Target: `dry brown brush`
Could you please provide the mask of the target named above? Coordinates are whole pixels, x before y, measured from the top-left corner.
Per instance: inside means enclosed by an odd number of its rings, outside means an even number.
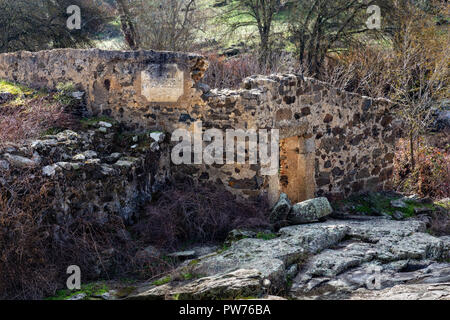
[[[251,201],[241,201],[222,186],[196,185],[186,182],[174,184],[162,193],[157,201],[148,205],[146,209],[147,218],[135,226],[134,230],[141,240],[162,247],[175,248],[183,244],[199,242],[203,243],[223,241],[231,229],[242,228],[269,228],[267,211],[268,207],[267,201],[263,199]]]

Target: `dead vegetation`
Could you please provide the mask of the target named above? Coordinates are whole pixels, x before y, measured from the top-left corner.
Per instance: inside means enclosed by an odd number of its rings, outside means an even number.
[[[14,101],[0,105],[0,146],[8,143],[15,143],[29,139],[38,137],[47,130],[56,129],[68,128],[72,126],[76,123],[75,117],[66,111],[68,106],[53,99],[53,94],[47,94],[45,95],[38,95]]]
[[[188,242],[215,242],[224,240],[229,230],[239,227],[267,227],[264,208],[253,203],[237,202],[232,195],[220,189],[200,186],[196,187],[184,184],[174,186],[169,190],[164,191],[156,202],[148,205],[145,217],[128,231],[121,218],[114,215],[109,216],[106,222],[91,215],[62,215],[54,210],[55,185],[50,181],[42,178],[41,174],[32,170],[17,172],[3,170],[1,175],[0,186],[0,299],[38,299],[55,294],[57,290],[63,288],[67,278],[66,271],[68,266],[77,265],[81,268],[83,283],[103,279],[115,279],[129,276],[144,279],[158,277],[174,267],[174,263],[163,256],[149,256],[144,259],[135,253],[150,245],[157,245],[161,250],[174,249]]]
[[[231,230],[238,228],[268,228],[270,225],[268,221],[268,206],[265,200],[247,202],[237,199],[236,196],[225,190],[223,186],[196,185],[186,182],[178,182],[161,193],[158,200],[148,205],[145,212],[146,217],[132,229],[142,241],[166,248],[175,248],[180,245],[188,242],[195,243],[223,242]]]

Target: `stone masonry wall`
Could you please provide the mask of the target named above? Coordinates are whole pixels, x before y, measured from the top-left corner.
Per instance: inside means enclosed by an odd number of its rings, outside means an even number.
[[[67,49],[33,53],[23,52],[0,55],[0,78],[16,81],[33,86],[55,88],[59,82],[73,81],[79,89],[86,92],[86,103],[92,115],[106,115],[135,128],[164,131],[170,134],[176,128],[193,129],[194,121],[202,121],[204,131],[209,128],[228,129],[280,129],[280,139],[299,137],[299,154],[306,154],[305,159],[313,159],[305,164],[304,182],[313,193],[308,196],[327,196],[333,198],[341,198],[355,192],[389,188],[389,180],[393,171],[394,143],[400,130],[391,113],[393,106],[388,100],[373,99],[333,88],[325,83],[298,75],[253,76],[245,80],[241,90],[211,90],[200,82],[208,63],[201,55],[147,51],[129,52]],[[245,197],[256,197],[265,192],[273,203],[289,182],[284,178],[284,167],[277,176],[263,176],[259,165],[242,164],[216,165],[172,165],[172,173],[191,176],[202,182],[222,183],[233,192]]]
[[[78,90],[85,92],[85,100],[89,113],[94,116],[100,115],[112,117],[125,123],[133,123],[145,128],[156,127],[164,128],[166,124],[159,122],[152,109],[163,111],[174,105],[180,108],[189,109],[200,101],[201,92],[192,86],[202,77],[207,64],[203,57],[193,54],[147,51],[109,51],[94,49],[87,50],[67,49],[54,50],[35,52],[21,52],[0,54],[0,78],[25,84],[34,88],[46,88],[54,90],[59,83],[73,82]]]
[[[313,195],[339,199],[353,193],[371,190],[389,189],[389,179],[393,172],[394,145],[396,139],[400,134],[400,127],[391,114],[393,104],[384,99],[374,99],[339,90],[317,80],[294,75],[273,75],[268,77],[256,76],[246,79],[243,84],[243,89],[235,91],[225,90],[213,90],[202,96],[206,103],[202,113],[191,113],[189,121],[202,120],[204,127],[226,128],[261,129],[279,128],[281,139],[297,136],[303,138],[305,151],[314,154],[314,167],[307,170],[313,170],[313,181],[304,182],[315,184]],[[245,196],[258,196],[262,190],[267,192],[272,202],[280,195],[280,177],[261,176],[259,165],[203,165],[189,171],[200,179],[214,181],[218,179],[231,189]]]

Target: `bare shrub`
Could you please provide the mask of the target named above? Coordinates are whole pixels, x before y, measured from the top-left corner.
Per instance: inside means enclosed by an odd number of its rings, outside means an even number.
[[[55,186],[52,181],[44,180],[39,172],[33,170],[21,172],[9,172],[5,170],[1,172],[0,187],[0,299],[40,299],[54,294],[57,289],[64,288],[67,278],[66,270],[69,265],[78,265],[81,269],[83,282],[131,275],[143,277],[158,275],[171,268],[170,264],[157,258],[137,261],[135,254],[139,249],[139,243],[122,235],[126,230],[121,217],[110,215],[106,222],[91,215],[73,216],[69,214],[61,218],[54,209]]]
[[[145,279],[158,277],[175,268],[175,262],[167,261],[157,255],[141,257],[138,252],[150,244],[155,245],[163,250],[170,250],[185,242],[207,242],[223,240],[231,229],[242,227],[268,227],[264,203],[245,203],[236,200],[234,196],[220,188],[212,188],[204,186],[194,187],[188,184],[178,184],[163,193],[156,203],[148,206],[146,211],[147,215],[136,225],[130,229],[132,236],[128,233],[127,228],[119,216],[109,215],[106,221],[92,214],[64,215],[54,209],[56,189],[60,187],[54,181],[43,179],[37,168],[24,171],[6,170],[1,171],[0,188],[0,299],[39,299],[52,295],[59,289],[64,288],[67,278],[66,270],[69,265],[78,265],[81,269],[83,282],[95,281],[101,279],[115,279],[121,277],[134,277]]]
[[[237,228],[265,228],[269,227],[267,215],[267,204],[263,199],[259,202],[244,202],[237,199],[233,194],[218,186],[195,186],[185,182],[176,184],[162,193],[159,199],[154,203],[148,205],[146,211],[147,218],[133,228],[140,239],[161,247],[170,247],[174,248],[181,244],[188,242],[216,242],[223,241],[231,230]]]
[[[191,51],[197,39],[198,33],[205,21],[202,11],[200,10],[196,0],[163,0],[145,1],[139,0],[131,2],[128,9],[129,15],[133,21],[127,21],[128,29],[124,32],[127,42],[133,50],[138,48],[145,49],[177,51]],[[121,8],[126,8],[123,1],[119,1]],[[122,17],[122,27],[125,20]],[[122,9],[122,12],[128,11]]]
[[[415,165],[413,168],[411,165],[409,149],[409,141],[404,140],[400,140],[398,146],[394,164],[394,182],[397,186],[398,190],[409,193],[416,193],[421,196],[427,196],[435,198],[444,198],[450,196],[450,154],[447,150],[443,150],[426,145],[422,140],[418,141],[415,147],[416,151],[414,155]]]
[[[388,97],[392,91],[390,83],[392,75],[390,71],[394,63],[393,59],[394,55],[392,51],[374,46],[363,46],[365,47],[352,48],[338,56],[335,56],[325,59],[321,72],[316,75],[319,79],[327,82],[336,87],[350,92],[354,92],[372,97]],[[304,74],[310,76],[314,74],[304,67]]]
[[[70,113],[66,112],[66,106],[52,100],[50,96],[35,98],[28,101],[22,105],[4,105],[0,106],[0,146],[8,142],[17,142],[36,137],[46,130],[53,128],[67,128],[71,126],[75,123],[75,119]]]
[[[430,228],[429,228],[433,235],[440,236],[446,236],[450,235],[450,208],[444,209],[446,208],[441,208],[440,210],[436,210],[432,212],[431,213],[431,224]]]
[[[239,88],[244,78],[254,75],[268,75],[274,73],[281,73],[294,72],[299,71],[295,60],[289,53],[281,52],[274,54],[271,60],[271,66],[267,65],[262,66],[259,62],[258,57],[255,53],[245,53],[234,57],[228,58],[214,53],[206,52],[201,54],[206,56],[209,62],[209,67],[202,81],[209,85],[210,87],[222,89],[227,88]]]

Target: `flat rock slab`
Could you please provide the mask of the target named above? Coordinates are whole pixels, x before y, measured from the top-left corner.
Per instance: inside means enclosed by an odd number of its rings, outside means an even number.
[[[303,265],[301,270],[294,280],[290,293],[292,297],[301,298],[307,296],[316,296],[325,292],[336,295],[338,293],[344,294],[362,287],[371,287],[371,281],[378,281],[380,288],[387,287],[411,281],[418,281],[422,279],[424,271],[427,278],[433,282],[448,281],[447,276],[450,264],[444,264],[439,267],[433,266],[434,261],[441,261],[448,253],[443,240],[422,232],[424,228],[421,221],[408,220],[404,221],[390,221],[381,219],[368,221],[352,221],[344,222],[349,229],[348,236],[349,240],[344,241],[334,248],[324,250],[311,258]],[[404,270],[415,269],[418,271],[408,273]]]
[[[360,289],[351,295],[350,300],[450,300],[450,281],[449,283],[433,284],[420,284],[400,285],[377,291],[362,289]]]
[[[137,293],[127,298],[133,300],[147,300],[170,299],[176,298],[183,300],[196,300],[233,299],[264,294],[263,285],[263,278],[261,274],[258,270],[246,270],[242,269],[233,272],[209,277],[205,277],[186,283],[170,283],[159,286],[149,286],[140,288]]]

